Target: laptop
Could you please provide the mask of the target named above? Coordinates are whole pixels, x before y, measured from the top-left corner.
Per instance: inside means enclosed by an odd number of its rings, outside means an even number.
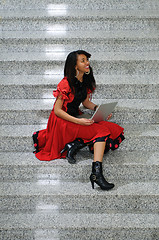
[[[83,114],[78,117],[82,118],[87,118],[93,120],[95,121],[93,122],[96,122],[105,121],[110,114],[111,114],[118,102],[112,102],[110,103],[100,104],[97,108],[95,112],[94,111],[93,115],[86,113]]]

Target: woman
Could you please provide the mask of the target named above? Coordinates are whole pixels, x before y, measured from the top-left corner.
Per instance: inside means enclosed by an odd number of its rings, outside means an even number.
[[[96,85],[92,70],[89,62],[90,54],[82,50],[78,50],[70,53],[66,60],[64,70],[64,77],[58,85],[57,90],[52,93],[56,98],[54,105],[47,124],[47,129],[41,130],[33,134],[34,145],[36,149],[35,154],[39,160],[49,161],[54,159],[63,158],[67,158],[69,163],[75,163],[76,161],[74,157],[78,150],[88,145],[90,149],[90,151],[94,153],[94,160],[92,164],[92,172],[90,176],[90,180],[92,184],[92,188],[94,189],[94,183],[100,186],[101,189],[108,190],[114,187],[114,184],[106,182],[102,172],[102,166],[103,154],[110,149],[115,150],[124,139],[123,132],[124,129],[117,124],[106,121],[102,121],[98,123],[94,123],[93,120],[77,117],[82,114],[78,106],[82,103],[84,107],[93,110],[98,106],[91,102],[90,95],[95,89]],[[107,120],[112,116],[110,115]]]

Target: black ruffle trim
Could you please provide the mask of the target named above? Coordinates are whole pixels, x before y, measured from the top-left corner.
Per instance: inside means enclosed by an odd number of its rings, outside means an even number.
[[[98,138],[94,140],[92,141],[94,142],[90,142],[89,146],[89,150],[92,154],[94,153],[94,149],[93,146],[95,142],[104,142],[105,140],[106,144],[106,145],[104,153],[107,153],[110,149],[112,150],[116,150],[119,146],[119,145],[125,138],[123,133],[121,134],[114,140],[110,138],[108,137],[110,136],[106,136]]]
[[[35,132],[34,132],[32,136],[33,140],[33,142],[35,150],[34,149],[33,153],[38,153],[39,151],[38,141],[38,137],[39,131]]]

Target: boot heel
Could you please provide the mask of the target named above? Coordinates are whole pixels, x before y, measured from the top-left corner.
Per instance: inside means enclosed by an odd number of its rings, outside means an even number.
[[[77,152],[77,151],[86,146],[86,144],[84,144],[83,140],[79,138],[77,139],[76,139],[72,142],[67,143],[64,148],[65,149],[62,149],[60,153],[62,154],[63,153],[66,151],[67,151],[66,157],[68,161],[71,164],[75,164],[76,162],[76,158],[75,160],[74,156]]]
[[[62,154],[63,153],[67,150],[67,145],[65,145],[64,149],[62,149],[60,153]]]
[[[93,190],[94,188],[94,181],[91,181],[92,187]]]
[[[92,172],[90,178],[90,180],[92,184],[92,188],[94,189],[94,182],[103,190],[107,190],[107,191],[113,188],[114,186],[114,184],[112,183],[107,182],[104,177],[102,171],[102,163],[97,161],[98,162],[93,162],[92,165]]]
[[[94,184],[96,177],[95,175],[91,174],[90,176],[90,180],[92,185],[92,189],[94,189]]]

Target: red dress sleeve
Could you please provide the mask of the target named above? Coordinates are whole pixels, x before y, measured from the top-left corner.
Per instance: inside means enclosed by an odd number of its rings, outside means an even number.
[[[67,80],[67,78],[63,78],[57,86],[57,90],[53,91],[54,98],[55,97],[57,98],[59,95],[63,97],[61,98],[64,100],[69,100],[69,94],[71,93],[71,89]]]
[[[95,89],[94,87],[93,91],[89,89],[87,89],[87,94],[89,94],[89,98],[91,101],[92,97],[92,94]]]
[[[92,91],[89,89],[87,89],[87,94],[92,94]]]

